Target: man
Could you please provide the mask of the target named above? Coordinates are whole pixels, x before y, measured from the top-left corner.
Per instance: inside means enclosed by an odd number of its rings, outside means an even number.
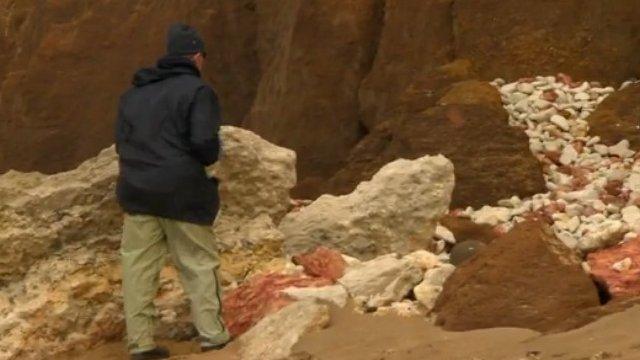
[[[155,309],[153,303],[158,288],[159,276],[166,254],[170,254],[180,273],[182,282],[191,301],[193,320],[200,336],[202,351],[220,349],[231,339],[220,318],[220,287],[217,274],[219,262],[211,226],[218,210],[217,179],[207,177],[205,167],[217,161],[220,146],[218,136],[220,113],[216,94],[200,77],[206,53],[203,40],[193,28],[183,24],[175,24],[169,28],[167,39],[167,55],[160,59],[155,68],[142,69],[135,74],[132,88],[121,97],[116,130],[116,149],[119,155],[120,174],[117,186],[118,200],[125,213],[121,251],[123,266],[123,295],[129,348],[132,360],[164,359],[169,357],[169,351],[155,345],[154,336]]]

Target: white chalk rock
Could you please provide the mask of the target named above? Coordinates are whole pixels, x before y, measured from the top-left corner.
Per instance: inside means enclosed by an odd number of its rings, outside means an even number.
[[[633,262],[631,258],[627,257],[627,258],[615,263],[611,266],[612,269],[618,272],[626,271],[630,269],[633,264]]]
[[[608,148],[609,154],[624,158],[622,159],[632,157],[635,153],[634,151],[629,149],[630,143],[629,145],[629,141],[625,139],[621,141],[617,144]]]
[[[551,122],[556,125],[561,129],[567,132],[570,128],[569,121],[568,123],[567,119],[560,115],[552,115],[550,119]]]
[[[580,250],[587,252],[606,247],[615,244],[620,239],[627,228],[622,221],[614,220],[606,220],[601,222],[587,225],[584,229],[589,230],[580,238],[579,247]]]
[[[284,293],[294,299],[299,300],[317,300],[324,303],[331,303],[343,308],[346,304],[348,299],[348,294],[345,288],[341,285],[336,285],[321,287],[305,287],[307,288],[290,287],[282,291]]]
[[[442,265],[427,271],[423,281],[414,288],[414,294],[419,302],[429,311],[433,309],[438,298],[442,291],[444,283],[455,270],[455,266],[448,264],[442,264]]]
[[[559,160],[561,164],[565,165],[569,165],[573,163],[577,160],[579,155],[578,153],[573,146],[569,144],[569,145],[565,146],[562,152]]]
[[[425,250],[419,250],[404,256],[404,259],[408,260],[414,266],[419,268],[424,271],[435,267],[440,265],[441,261],[437,255]]]
[[[526,94],[530,94],[534,92],[535,91],[535,87],[530,83],[518,83],[516,87],[519,92]]]
[[[393,254],[389,254],[377,258],[348,268],[346,273],[339,281],[347,290],[352,297],[362,302],[363,305],[373,308],[387,305],[393,302],[399,301],[407,295],[411,289],[423,279],[423,271],[417,266],[407,259],[399,259]]]
[[[634,205],[628,206],[622,209],[621,212],[623,221],[628,224],[631,229],[636,232],[640,232],[640,208]]]
[[[429,248],[438,221],[448,210],[454,183],[453,164],[443,156],[427,156],[414,160],[401,159],[386,165],[369,181],[361,183],[351,194],[340,196],[324,195],[300,211],[289,213],[282,221],[278,229],[286,236],[285,248],[291,255],[315,248],[320,245],[330,246],[344,253],[361,258],[369,259],[381,254],[394,252],[404,254],[416,249]]]
[[[437,239],[443,240],[446,242],[450,244],[454,244],[456,243],[456,239],[453,233],[447,228],[439,224],[436,226],[435,237]]]
[[[474,212],[471,217],[472,221],[478,224],[486,224],[494,226],[499,224],[509,221],[511,214],[511,210],[503,207],[499,207],[483,206],[481,209]]]
[[[624,186],[634,192],[640,192],[640,173],[635,173],[634,171],[624,182]]]
[[[287,359],[290,355],[293,347],[305,333],[324,328],[329,325],[330,317],[328,307],[313,301],[297,301],[262,319],[252,328],[239,338],[241,359],[246,360],[280,360]]]

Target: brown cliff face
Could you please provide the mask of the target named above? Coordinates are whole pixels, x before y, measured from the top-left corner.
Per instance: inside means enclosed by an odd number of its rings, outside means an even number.
[[[296,150],[301,161],[298,168],[301,177],[325,177],[336,170],[360,136],[359,124],[358,91],[361,82],[371,66],[380,20],[381,0],[346,1],[342,0],[320,1],[293,1],[257,3],[261,29],[265,28],[265,38],[260,38],[263,72],[253,107],[245,125],[270,140]]]
[[[160,3],[144,1],[72,1],[58,2],[38,1],[20,2],[0,0],[0,22],[3,30],[0,43],[0,53],[0,173],[10,169],[56,172],[70,168],[113,142],[113,125],[118,96],[129,84],[132,73],[139,67],[151,65],[163,52],[166,27],[175,20],[187,21],[199,28],[206,39],[212,55],[208,60],[207,77],[216,87],[224,105],[224,113],[229,122],[237,123],[248,109],[253,96],[258,65],[253,44],[256,31],[248,31],[247,16],[254,13],[250,1],[223,0],[219,1],[176,1]],[[239,73],[229,69],[230,62],[243,69]],[[235,33],[233,42],[229,43],[229,33]]]
[[[469,69],[454,80],[505,78],[509,80],[539,74],[571,73],[576,78],[616,83],[636,75],[640,67],[640,10],[635,0],[604,1],[600,0],[490,0],[484,1],[462,0],[230,0],[154,2],[139,0],[92,1],[70,0],[65,2],[0,0],[0,173],[10,168],[51,172],[70,168],[112,142],[112,124],[118,95],[126,88],[132,72],[138,67],[151,64],[162,51],[166,26],[177,19],[189,22],[200,29],[210,49],[206,77],[216,87],[228,123],[242,124],[263,136],[298,152],[300,178],[310,190],[321,185],[345,164],[352,147],[401,106],[408,86],[445,63],[470,64]],[[435,102],[449,81],[440,86],[429,87]],[[316,191],[300,191],[300,195],[314,195]]]

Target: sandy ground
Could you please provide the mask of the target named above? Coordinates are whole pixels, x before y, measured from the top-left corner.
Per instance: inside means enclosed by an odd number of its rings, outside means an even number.
[[[605,317],[582,328],[565,333],[546,335],[523,329],[501,328],[455,333],[443,331],[420,318],[399,318],[392,316],[359,315],[349,310],[333,310],[331,327],[322,331],[306,335],[296,347],[294,352],[312,355],[299,357],[299,359],[330,360],[519,360],[594,360],[609,359],[640,360],[640,337],[638,333],[640,321],[640,306],[636,306],[623,312]],[[186,355],[198,349],[195,344],[186,343],[168,344],[180,360],[238,360],[235,344],[222,351],[208,354]],[[127,359],[123,344],[110,344],[79,356],[59,358],[65,360],[98,360]]]

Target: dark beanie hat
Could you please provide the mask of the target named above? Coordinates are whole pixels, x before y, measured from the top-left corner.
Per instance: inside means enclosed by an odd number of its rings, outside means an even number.
[[[205,53],[205,49],[204,42],[196,30],[192,27],[182,23],[177,23],[170,26],[167,35],[167,54],[172,55],[188,55],[198,53]]]

